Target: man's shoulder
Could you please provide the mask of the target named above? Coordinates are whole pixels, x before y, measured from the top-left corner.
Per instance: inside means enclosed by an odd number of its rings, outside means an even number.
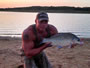
[[[22,38],[26,38],[25,39],[27,38],[29,41],[29,39],[33,39],[34,37],[33,30],[33,26],[31,24],[29,27],[24,30],[22,34]]]
[[[53,25],[49,24],[49,28],[52,30],[57,30],[57,28]]]
[[[27,27],[23,32],[24,33],[28,33],[33,32],[33,26],[35,25],[31,25]]]
[[[54,25],[50,24],[49,25],[48,23],[49,27],[53,27],[56,28]]]
[[[49,24],[49,28],[51,33],[54,34],[58,33],[58,32],[57,28],[53,25]]]

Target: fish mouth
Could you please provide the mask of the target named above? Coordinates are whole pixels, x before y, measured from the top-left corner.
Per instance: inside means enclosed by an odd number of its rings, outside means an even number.
[[[85,40],[82,38],[80,40],[80,45],[83,45],[85,43],[83,41]]]
[[[80,45],[83,45],[85,43],[82,41],[81,40]]]

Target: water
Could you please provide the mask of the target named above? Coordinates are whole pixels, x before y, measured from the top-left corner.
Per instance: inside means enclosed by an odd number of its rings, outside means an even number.
[[[49,17],[49,24],[51,24],[55,26],[57,27],[55,28],[57,28],[59,32],[70,32],[77,35],[79,37],[90,38],[90,21],[89,17],[90,19],[90,14],[75,14],[61,13],[48,13]],[[24,29],[25,29],[30,25],[35,23],[36,14],[38,13],[33,13],[27,12],[29,13],[25,12],[0,12],[0,36],[8,36],[15,37],[13,36],[17,37],[21,37],[21,35]]]

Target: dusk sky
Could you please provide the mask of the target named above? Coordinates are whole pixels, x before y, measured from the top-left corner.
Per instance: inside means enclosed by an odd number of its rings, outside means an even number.
[[[33,6],[69,6],[82,7],[90,7],[90,0],[0,0],[0,8],[6,8],[19,7]]]

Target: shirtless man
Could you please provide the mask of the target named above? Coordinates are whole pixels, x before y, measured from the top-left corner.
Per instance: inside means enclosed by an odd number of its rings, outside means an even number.
[[[51,42],[48,42],[44,44],[40,45],[40,42],[42,42],[43,38],[47,38],[58,33],[57,29],[52,25],[48,24],[49,18],[48,19],[48,14],[45,12],[41,12],[39,13],[38,13],[35,20],[35,24],[31,25],[27,28],[25,29],[22,35],[22,48],[24,51],[25,55],[25,59],[24,68],[52,68],[49,62],[48,61],[48,60],[44,52],[42,51],[45,49],[52,46],[51,44],[50,46]]]

